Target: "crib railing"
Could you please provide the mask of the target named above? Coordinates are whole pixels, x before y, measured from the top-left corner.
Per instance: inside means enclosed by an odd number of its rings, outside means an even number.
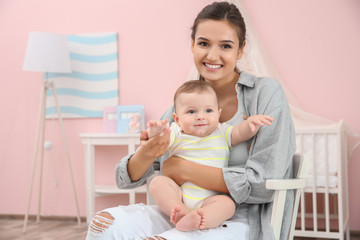
[[[321,129],[308,129],[296,130],[297,144],[297,152],[306,155],[309,159],[310,172],[307,186],[301,194],[297,225],[294,235],[301,237],[309,237],[324,238],[343,239],[346,234],[346,239],[350,239],[349,225],[348,188],[348,178],[347,165],[348,159],[347,154],[346,135],[343,130],[343,125],[340,121],[337,128]]]

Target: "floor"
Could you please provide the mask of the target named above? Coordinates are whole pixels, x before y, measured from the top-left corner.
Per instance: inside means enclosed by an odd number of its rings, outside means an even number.
[[[87,225],[85,224],[85,220],[84,218],[80,227],[77,223],[76,219],[72,220],[67,219],[65,220],[42,219],[40,223],[36,223],[35,219],[29,220],[26,233],[22,233],[24,221],[23,218],[15,217],[0,217],[0,240],[59,240],[57,239],[65,240],[84,240],[86,236],[87,230]],[[352,234],[349,240],[360,240],[360,236],[358,232],[357,234]],[[312,238],[303,238],[295,237],[294,240],[316,240]],[[320,240],[326,240],[325,238]]]
[[[24,220],[19,218],[0,218],[0,240],[59,240],[57,239],[66,240],[82,240],[86,239],[87,227],[84,220],[79,227],[76,220],[41,220],[40,223],[36,223],[36,220],[31,220],[28,222],[27,229],[26,233],[23,233],[23,228]]]
[[[294,240],[333,240],[335,239],[321,238],[310,238],[298,237],[294,237]],[[360,240],[360,237],[350,235],[350,240]]]

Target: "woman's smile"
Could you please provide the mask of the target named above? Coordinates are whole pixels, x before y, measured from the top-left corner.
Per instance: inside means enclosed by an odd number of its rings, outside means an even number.
[[[203,63],[203,64],[206,68],[208,71],[215,71],[220,70],[223,66],[224,65],[217,64]]]

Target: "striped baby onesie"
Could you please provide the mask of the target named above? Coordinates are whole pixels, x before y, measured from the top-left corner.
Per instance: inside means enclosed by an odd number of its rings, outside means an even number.
[[[174,155],[199,164],[220,168],[227,167],[231,144],[231,134],[233,127],[225,123],[219,123],[215,131],[207,137],[198,137],[189,135],[182,133],[181,129],[175,122],[171,124],[171,135],[169,151],[171,156]],[[201,207],[204,199],[212,195],[218,194],[216,192],[202,188],[190,182],[185,182],[181,187],[183,191],[183,202],[189,209],[193,210]]]

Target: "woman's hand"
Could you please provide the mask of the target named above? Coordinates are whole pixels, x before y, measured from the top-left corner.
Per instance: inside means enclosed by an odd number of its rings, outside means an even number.
[[[170,139],[170,129],[166,127],[163,131],[164,134],[160,134],[149,139],[146,131],[142,131],[140,135],[140,142],[141,148],[137,151],[135,153],[129,160],[128,165],[128,171],[131,181],[138,181],[146,172],[151,166],[156,159],[164,154],[168,148]]]
[[[178,185],[182,185],[185,182],[189,180],[185,178],[188,171],[191,167],[192,162],[187,161],[182,158],[174,156],[173,156],[168,159],[162,164],[162,171],[163,175],[169,177],[175,181]]]
[[[149,158],[155,159],[165,154],[169,146],[170,140],[170,128],[166,127],[162,129],[162,133],[152,137],[151,139],[148,138],[148,134],[147,131],[141,131],[140,138],[141,151]]]

